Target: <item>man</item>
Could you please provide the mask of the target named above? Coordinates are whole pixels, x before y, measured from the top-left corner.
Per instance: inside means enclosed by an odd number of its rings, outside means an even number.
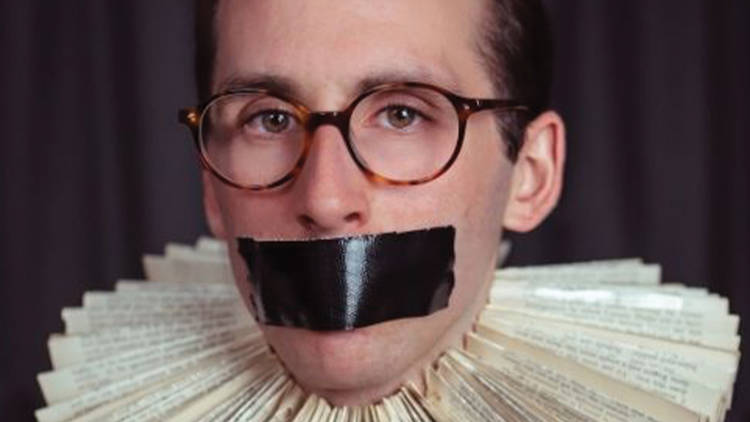
[[[459,346],[487,299],[503,230],[525,232],[537,226],[555,206],[560,195],[565,154],[564,123],[555,112],[545,111],[549,86],[550,54],[546,26],[539,2],[528,0],[386,0],[381,1],[285,0],[266,1],[222,0],[197,2],[199,90],[204,104],[212,97],[216,106],[206,107],[193,117],[206,170],[203,174],[205,212],[213,234],[229,241],[235,279],[249,307],[253,288],[248,281],[248,269],[238,251],[239,238],[290,240],[337,238],[448,226],[455,229],[455,284],[447,307],[422,317],[392,319],[357,329],[320,331],[296,327],[261,324],[266,339],[301,386],[339,406],[374,402],[410,380],[421,386],[420,372],[448,348]],[[266,142],[257,146],[224,146],[204,143],[223,129],[220,115],[237,102],[235,114],[245,113],[241,136]],[[433,140],[428,149],[402,145],[388,155],[377,133],[394,133],[394,139]],[[457,97],[464,99],[494,99],[460,118],[462,111],[446,106]],[[313,112],[346,110],[344,122],[320,114],[318,124],[309,124]],[[402,99],[368,110],[380,95]],[[276,139],[298,139],[299,145],[280,150]],[[372,138],[378,152],[368,156],[366,141]],[[420,107],[440,109],[436,117],[423,112]]]

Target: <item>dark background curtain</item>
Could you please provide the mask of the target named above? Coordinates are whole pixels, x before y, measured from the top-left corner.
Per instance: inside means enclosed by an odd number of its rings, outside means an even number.
[[[194,103],[190,2],[183,0],[76,0],[0,1],[0,135],[0,413],[4,420],[27,420],[42,403],[34,375],[50,368],[45,345],[49,333],[62,331],[60,308],[79,305],[84,290],[109,289],[117,278],[141,277],[140,257],[143,252],[159,252],[167,240],[190,242],[206,231],[201,208],[198,172],[188,134],[176,124],[176,108]],[[731,310],[750,322],[750,223],[750,189],[749,150],[745,135],[750,114],[750,2],[743,0],[622,1],[560,0],[548,1],[559,44],[555,104],[568,123],[569,158],[564,198],[546,225],[530,235],[514,236],[513,263],[522,264],[637,255],[663,264],[666,280],[707,287],[731,299]],[[743,365],[730,421],[750,421],[748,365]]]

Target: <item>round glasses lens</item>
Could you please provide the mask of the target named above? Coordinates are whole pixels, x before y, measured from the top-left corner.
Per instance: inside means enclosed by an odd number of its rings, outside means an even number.
[[[262,187],[278,181],[291,172],[304,149],[305,131],[300,118],[300,113],[292,104],[271,95],[260,93],[238,93],[220,97],[208,105],[203,114],[201,122],[201,147],[208,164],[216,171],[226,178],[239,185]]]
[[[416,181],[431,177],[446,165],[454,153],[457,146],[459,134],[459,120],[455,107],[444,95],[433,89],[414,87],[391,88],[374,92],[357,104],[352,116],[350,128],[352,144],[360,160],[372,171],[391,180],[402,181]]]

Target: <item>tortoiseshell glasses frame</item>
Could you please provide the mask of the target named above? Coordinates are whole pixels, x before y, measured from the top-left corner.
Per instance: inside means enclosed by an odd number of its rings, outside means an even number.
[[[270,90],[250,88],[226,91],[215,95],[200,106],[182,109],[179,113],[179,120],[191,130],[196,148],[202,165],[215,176],[225,183],[239,189],[259,191],[275,188],[291,180],[300,173],[310,151],[315,130],[322,125],[331,125],[336,127],[341,134],[350,155],[358,167],[371,181],[388,185],[416,185],[429,182],[444,174],[456,161],[463,144],[467,120],[472,114],[486,110],[522,112],[529,112],[528,107],[518,101],[498,99],[465,98],[440,87],[420,82],[384,83],[368,90],[354,99],[347,108],[337,111],[313,112],[296,100],[282,96]],[[367,98],[380,92],[401,89],[415,89],[426,90],[441,95],[454,107],[457,121],[455,144],[449,158],[430,174],[411,180],[400,180],[382,175],[371,169],[359,153],[352,140],[350,129],[352,115],[359,104]],[[282,101],[293,107],[295,114],[305,131],[304,142],[298,157],[290,170],[274,181],[264,184],[248,184],[233,179],[217,168],[208,155],[203,133],[203,128],[207,110],[214,104],[229,96],[252,95],[256,94],[269,96]],[[512,149],[516,145],[508,145]]]

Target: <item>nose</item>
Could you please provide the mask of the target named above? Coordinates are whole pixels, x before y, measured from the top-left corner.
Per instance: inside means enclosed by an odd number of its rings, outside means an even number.
[[[294,210],[297,221],[308,234],[332,236],[356,233],[370,220],[370,186],[366,177],[359,169],[349,153],[339,130],[334,125],[321,125],[312,131],[311,147],[306,161],[301,172],[297,177],[292,187]]]

